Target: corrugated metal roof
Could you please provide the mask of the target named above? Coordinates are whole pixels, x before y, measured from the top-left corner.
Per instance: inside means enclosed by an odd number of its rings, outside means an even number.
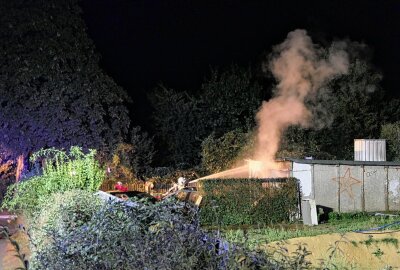
[[[400,162],[377,161],[361,161],[341,160],[323,160],[295,159],[287,158],[283,160],[285,160],[294,162],[302,164],[311,164],[332,165],[357,165],[362,166],[360,165],[369,166],[400,166]]]

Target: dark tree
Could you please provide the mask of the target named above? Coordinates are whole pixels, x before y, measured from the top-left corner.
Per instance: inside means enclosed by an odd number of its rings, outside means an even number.
[[[126,105],[129,97],[118,85],[99,68],[99,57],[96,53],[92,41],[88,38],[77,0],[57,0],[53,1],[39,0],[24,1],[20,0],[0,0],[0,115],[0,140],[1,146],[11,149],[16,155],[29,153],[43,147],[61,147],[68,148],[72,145],[78,145],[87,148],[108,149],[127,136],[130,122]]]
[[[141,128],[138,126],[132,128],[130,132],[130,143],[133,147],[132,149],[132,153],[130,157],[130,163],[133,170],[136,178],[142,179],[144,174],[149,170],[150,165],[152,165],[155,152],[153,137],[149,137],[149,136],[146,132],[142,132]]]
[[[334,155],[341,159],[354,159],[354,139],[371,138],[379,138],[381,120],[380,117],[380,111],[383,105],[384,90],[379,86],[383,76],[373,68],[366,60],[355,59],[350,67],[349,74],[341,77],[333,81],[330,87],[333,89],[334,98],[331,106],[334,117],[332,124],[325,132],[323,138],[323,147],[326,152],[333,151]]]
[[[184,163],[194,165],[200,160],[200,147],[201,141],[205,136],[206,132],[204,124],[207,120],[203,117],[204,113],[199,100],[185,92],[179,92],[160,86],[155,92],[152,98],[153,105],[155,109],[154,116],[154,120],[157,132],[157,137],[159,141],[159,148],[164,150],[159,151],[162,160],[170,165],[178,165]]]
[[[235,65],[221,72],[217,70],[212,70],[210,75],[202,85],[201,98],[204,108],[203,113],[204,123],[210,132],[214,132],[216,136],[221,136],[226,133],[236,129],[240,129],[244,131],[248,131],[255,127],[255,115],[261,104],[264,95],[262,87],[258,84],[250,70],[243,69]]]
[[[255,80],[250,70],[242,69],[235,65],[224,71],[212,70],[210,75],[205,80],[198,95],[190,95],[186,92],[179,92],[160,86],[155,92],[152,99],[155,110],[154,117],[158,136],[167,152],[163,153],[163,158],[168,158],[172,164],[184,163],[199,164],[201,155],[201,142],[212,133],[217,138],[233,130],[246,132],[255,127],[254,115],[261,104],[263,94],[262,88]]]
[[[384,92],[380,85],[382,75],[371,66],[368,62],[359,58],[353,58],[351,63],[348,74],[336,78],[329,83],[328,87],[331,92],[327,98],[328,93],[319,100],[319,107],[323,109],[325,115],[321,118],[317,111],[315,116],[318,129],[304,129],[293,127],[288,130],[285,135],[282,146],[282,156],[293,155],[297,157],[302,157],[305,155],[310,155],[319,158],[353,159],[354,149],[354,139],[378,138],[379,136],[381,121],[381,111],[384,105]]]

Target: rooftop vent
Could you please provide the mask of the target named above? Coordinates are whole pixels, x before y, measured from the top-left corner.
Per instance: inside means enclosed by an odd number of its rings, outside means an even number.
[[[380,139],[355,139],[354,142],[354,160],[357,161],[386,161],[386,140]]]

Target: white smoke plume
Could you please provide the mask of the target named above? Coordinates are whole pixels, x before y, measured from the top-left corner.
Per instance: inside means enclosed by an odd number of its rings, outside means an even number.
[[[303,127],[308,127],[312,126],[312,109],[306,107],[305,101],[316,97],[319,90],[323,88],[326,83],[335,76],[347,73],[349,63],[347,54],[344,50],[344,44],[340,43],[333,44],[329,50],[324,50],[313,44],[311,39],[307,34],[305,30],[296,30],[289,33],[285,41],[274,48],[271,58],[267,67],[275,77],[278,83],[274,92],[274,97],[267,102],[263,103],[256,117],[258,125],[256,148],[254,158],[263,162],[266,168],[271,168],[274,163],[275,155],[279,148],[282,134],[290,125],[299,125]]]

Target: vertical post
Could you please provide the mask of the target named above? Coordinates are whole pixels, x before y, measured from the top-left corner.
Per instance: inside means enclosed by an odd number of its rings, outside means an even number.
[[[336,166],[336,179],[338,179],[338,189],[337,187],[338,191],[337,193],[338,199],[337,197],[338,201],[338,210],[339,214],[341,212],[340,209],[340,191],[341,193],[340,184],[340,166],[338,163]]]
[[[315,201],[316,200],[315,193],[315,177],[314,168],[314,164],[311,164],[311,174],[312,190],[312,197]]]
[[[384,195],[385,203],[385,211],[389,211],[389,167],[385,165],[386,177],[384,185],[384,189],[385,197]]]
[[[365,176],[365,170],[364,165],[361,165],[362,173],[362,183],[361,196],[362,210],[363,212],[367,211],[365,209],[365,180],[364,182]]]
[[[302,198],[300,182],[297,178],[296,181],[297,185],[298,199],[298,209],[299,209],[297,218],[300,219],[302,219],[303,215],[302,217]]]

